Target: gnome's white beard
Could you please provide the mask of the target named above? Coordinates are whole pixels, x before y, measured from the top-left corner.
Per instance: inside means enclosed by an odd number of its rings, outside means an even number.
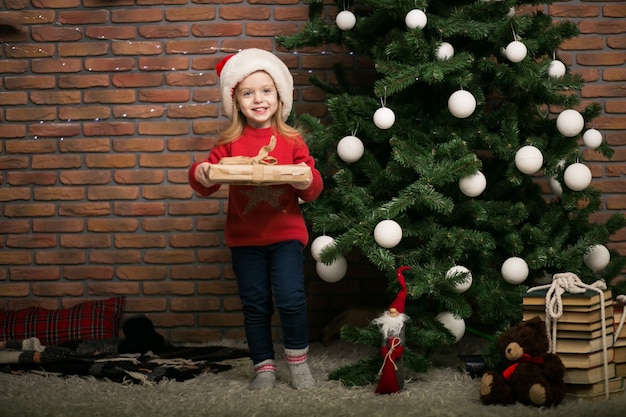
[[[405,314],[399,313],[396,317],[392,317],[389,313],[389,311],[385,311],[385,313],[379,317],[373,320],[372,323],[377,325],[379,327],[382,334],[385,338],[395,337],[400,336],[400,334],[405,322],[409,318]]]

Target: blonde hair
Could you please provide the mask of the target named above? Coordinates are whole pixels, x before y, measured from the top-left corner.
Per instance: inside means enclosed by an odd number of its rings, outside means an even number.
[[[221,132],[220,137],[217,143],[219,145],[232,142],[238,139],[243,133],[246,123],[245,117],[239,110],[235,100],[233,100],[232,118],[231,123],[225,130]],[[287,139],[295,141],[302,140],[302,135],[300,130],[289,125],[282,119],[281,114],[282,116],[283,103],[278,95],[277,111],[271,116],[271,126],[274,132]]]

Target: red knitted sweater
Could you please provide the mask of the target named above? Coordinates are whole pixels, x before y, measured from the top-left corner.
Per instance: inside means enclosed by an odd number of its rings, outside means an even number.
[[[216,165],[223,157],[240,156],[255,157],[262,147],[268,145],[273,134],[277,137],[276,145],[269,155],[277,159],[277,164],[294,164],[305,163],[312,169],[312,182],[307,190],[298,190],[290,185],[254,186],[229,185],[229,199],[226,225],[224,230],[226,243],[229,247],[248,246],[264,246],[288,240],[298,240],[305,246],[308,241],[308,231],[300,209],[298,198],[306,202],[312,201],[318,197],[323,188],[323,182],[319,171],[315,169],[314,162],[304,141],[300,138],[296,141],[287,139],[273,132],[271,128],[258,129],[247,126],[239,139],[213,148],[205,161]],[[195,179],[195,168],[202,162],[196,162],[189,168],[188,175],[190,186],[202,196],[208,196],[219,190],[221,183],[206,188]]]

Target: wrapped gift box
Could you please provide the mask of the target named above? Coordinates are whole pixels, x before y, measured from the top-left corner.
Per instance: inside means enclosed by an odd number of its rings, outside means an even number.
[[[219,164],[214,164],[210,165],[208,176],[209,180],[215,183],[245,185],[276,185],[274,184],[308,185],[312,179],[312,173],[310,167],[303,164],[290,164],[278,165],[276,158],[269,156],[269,152],[274,149],[277,140],[275,136],[271,136],[269,144],[260,149],[257,156],[253,157],[237,156],[222,158]]]
[[[244,165],[234,164],[212,164],[209,170],[209,180],[216,183],[243,185],[264,185],[287,184],[296,185],[300,184],[305,185],[309,184],[312,178],[311,168],[305,165],[295,165],[291,164],[279,165],[251,164]]]

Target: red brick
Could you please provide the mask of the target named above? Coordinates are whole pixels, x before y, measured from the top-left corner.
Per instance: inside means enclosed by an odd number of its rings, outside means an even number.
[[[165,113],[164,108],[158,106],[148,105],[139,105],[135,106],[115,106],[113,112],[114,110],[114,117],[118,118],[131,119],[135,118],[140,119],[161,118]]]
[[[60,232],[65,233],[76,233],[84,231],[84,222],[80,219],[34,219],[32,228],[34,233],[56,233]]]
[[[56,247],[57,243],[57,239],[55,235],[33,234],[28,235],[9,235],[6,240],[6,246],[12,248],[49,248]]]
[[[128,266],[124,265],[117,268],[116,274],[119,279],[124,280],[144,281],[155,280],[164,280],[167,276],[167,268],[164,266]]]
[[[113,84],[117,87],[155,87],[161,85],[163,81],[163,75],[158,73],[118,73],[113,75],[112,80]]]
[[[216,17],[216,7],[186,7],[188,8],[183,8],[165,9],[165,19],[172,22],[181,21],[201,21],[214,20]]]
[[[167,186],[161,185],[159,186],[146,186],[142,187],[142,198],[149,200],[158,200],[181,199],[191,199],[195,192],[187,185],[173,185]]]
[[[48,297],[59,297],[70,296],[75,297],[84,295],[84,285],[81,283],[50,283],[40,284],[36,283],[32,285],[32,294],[37,296]]]
[[[137,34],[137,29],[133,26],[111,26],[109,27],[88,27],[85,32],[85,36],[89,38],[101,40],[106,39],[120,40],[123,39],[135,39]]]
[[[61,247],[66,248],[107,248],[112,246],[112,239],[110,235],[95,234],[83,235],[64,234],[60,236],[59,242]]]
[[[170,310],[176,312],[188,312],[211,311],[219,311],[221,307],[220,299],[216,297],[194,297],[192,298],[174,298],[170,300]],[[172,294],[181,294],[180,292]]]
[[[116,234],[114,244],[115,248],[164,248],[166,245],[166,239],[164,235],[147,234],[149,235],[141,234]]]
[[[85,252],[79,251],[43,251],[39,252],[35,252],[35,263],[38,265],[75,265],[84,264],[86,259],[85,256]]]
[[[31,267],[21,267],[11,266],[9,269],[9,275],[12,281],[55,281],[60,279],[60,268],[58,267],[43,266]],[[2,254],[0,254],[0,263],[2,263]],[[17,263],[11,262],[14,266]]]
[[[158,184],[163,182],[164,178],[163,172],[154,170],[155,171],[147,170],[149,171],[125,170],[117,170],[114,174],[114,179],[116,183],[121,184]]]
[[[7,172],[7,183],[11,185],[17,186],[22,185],[52,185],[56,183],[57,175],[53,172]]]
[[[89,186],[87,196],[90,201],[103,200],[107,201],[112,199],[119,200],[136,200],[139,195],[139,191],[137,187],[125,186]]]
[[[105,184],[111,182],[111,173],[107,170],[98,170],[94,169],[87,172],[85,171],[62,171],[59,176],[59,180],[62,184],[73,185],[96,184]]]
[[[110,204],[105,202],[103,203],[65,203],[59,204],[59,216],[74,216],[85,217],[106,216],[111,213]]]
[[[146,282],[143,286],[143,290],[144,294],[149,295],[190,295],[194,294],[194,284],[189,282]],[[170,302],[170,307],[171,311],[191,311],[189,310],[177,310],[171,308],[171,300]]]
[[[62,43],[57,45],[58,55],[62,57],[76,57],[97,56],[106,55],[109,51],[109,43],[93,42],[82,42],[80,43]]]
[[[109,81],[109,77],[106,75],[93,74],[95,75],[60,75],[58,79],[58,84],[59,88],[71,88],[86,89],[98,87],[107,87],[110,85]]]
[[[90,106],[86,107],[82,106],[80,107],[63,107],[59,109],[59,119],[64,120],[91,120],[89,121],[98,120],[105,120],[110,118],[111,112],[109,108],[104,106]]]
[[[82,139],[69,139],[61,141],[59,145],[59,150],[62,152],[75,152],[79,153],[88,152],[100,152],[102,153],[110,151],[110,141],[107,139],[88,139],[84,138]]]
[[[16,153],[30,154],[39,153],[37,154],[50,153],[55,153],[57,150],[57,141],[44,139],[38,140],[23,140],[7,140],[5,143],[5,150],[7,153],[18,154]]]

